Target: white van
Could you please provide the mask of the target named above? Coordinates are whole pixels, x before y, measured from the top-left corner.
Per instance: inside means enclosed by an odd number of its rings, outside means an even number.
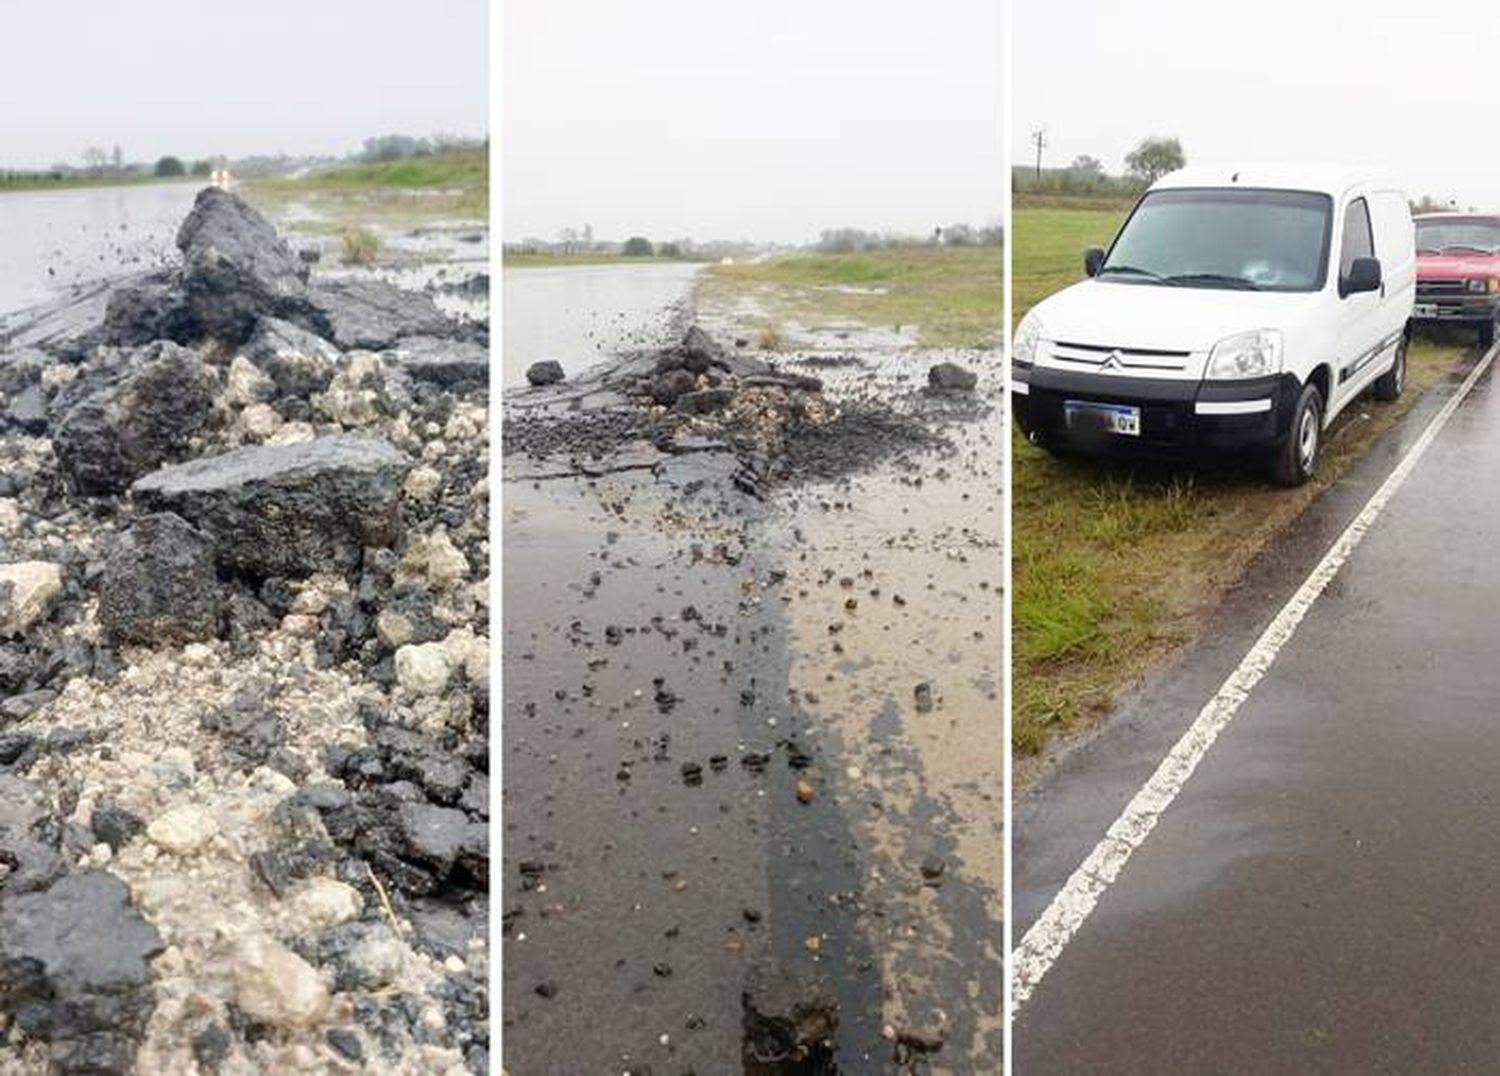
[[[1188,167],[1160,179],[1138,201],[1108,251],[1085,252],[1086,279],[1034,305],[1016,329],[1012,355],[1012,401],[1021,428],[1032,440],[1052,449],[1264,452],[1278,481],[1292,486],[1308,480],[1316,465],[1323,432],[1336,415],[1368,386],[1383,400],[1397,399],[1405,384],[1408,321],[1413,312],[1416,272],[1413,225],[1404,192],[1366,172],[1325,166]]]

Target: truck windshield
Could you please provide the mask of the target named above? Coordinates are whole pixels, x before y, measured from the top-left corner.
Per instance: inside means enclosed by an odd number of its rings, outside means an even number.
[[[1185,189],[1150,192],[1142,199],[1122,230],[1098,274],[1099,279],[1133,284],[1275,291],[1314,291],[1322,288],[1327,266],[1332,204],[1328,195],[1308,192],[1241,189]]]
[[[1478,252],[1491,254],[1500,249],[1500,221],[1486,219],[1444,218],[1415,222],[1416,247],[1419,251],[1429,253],[1456,252]]]

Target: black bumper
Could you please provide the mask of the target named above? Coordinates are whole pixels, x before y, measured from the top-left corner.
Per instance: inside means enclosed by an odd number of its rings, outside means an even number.
[[[1286,437],[1302,384],[1291,374],[1229,382],[1202,382],[1165,379],[1146,379],[1032,368],[1015,368],[1011,379],[1027,388],[1012,390],[1013,409],[1023,432],[1047,442],[1092,451],[1138,451],[1161,453],[1234,451],[1272,447]],[[1067,400],[1128,405],[1140,408],[1140,436],[1121,435],[1067,424],[1064,404]],[[1230,404],[1270,399],[1270,410],[1238,414],[1198,414],[1197,404]]]
[[[1467,323],[1474,324],[1494,321],[1500,312],[1500,295],[1487,293],[1469,295],[1465,294],[1423,295],[1419,293],[1416,299],[1416,308],[1433,308],[1419,317],[1415,310],[1412,318],[1414,322],[1426,324],[1445,323]]]

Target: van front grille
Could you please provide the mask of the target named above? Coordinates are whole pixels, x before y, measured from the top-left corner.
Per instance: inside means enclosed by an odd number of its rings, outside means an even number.
[[[1458,295],[1466,293],[1467,287],[1465,279],[1430,279],[1428,280],[1419,280],[1417,284],[1417,296],[1423,296]]]
[[[1061,362],[1096,368],[1112,365],[1123,369],[1140,370],[1176,371],[1186,369],[1191,352],[1084,344],[1058,341],[1051,344],[1050,357]]]

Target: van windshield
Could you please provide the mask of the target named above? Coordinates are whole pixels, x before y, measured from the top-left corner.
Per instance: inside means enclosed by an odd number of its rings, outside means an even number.
[[[1478,218],[1443,218],[1415,221],[1416,246],[1419,251],[1429,253],[1456,252],[1477,252],[1489,254],[1500,250],[1500,221]]]
[[[1097,276],[1101,280],[1137,284],[1273,291],[1315,291],[1322,287],[1326,272],[1332,207],[1329,195],[1306,192],[1241,189],[1181,189],[1147,193],[1125,225]]]

